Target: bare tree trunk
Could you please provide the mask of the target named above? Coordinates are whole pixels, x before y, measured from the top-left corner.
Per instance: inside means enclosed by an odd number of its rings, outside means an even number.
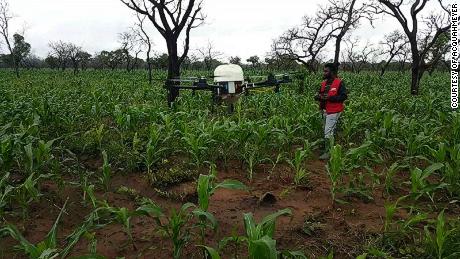
[[[150,56],[151,47],[149,43],[148,47],[147,58],[148,74],[148,76],[149,84],[152,85],[153,78],[152,75],[152,64]]]
[[[415,56],[413,52],[413,60],[411,68],[411,94],[414,95],[418,95],[419,91],[419,85],[421,76],[420,72],[420,63],[418,53]]]
[[[168,79],[178,78],[180,75],[180,64],[178,56],[177,47],[177,41],[172,39],[168,41]],[[171,87],[169,85],[169,88],[168,103],[170,107],[172,104],[176,99],[179,95],[179,90]]]
[[[337,37],[336,40],[335,52],[334,59],[334,63],[337,64],[339,63],[340,50],[341,46],[342,37]]]

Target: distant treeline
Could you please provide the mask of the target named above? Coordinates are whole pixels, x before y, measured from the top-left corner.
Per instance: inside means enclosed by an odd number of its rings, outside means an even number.
[[[74,69],[80,70],[95,69],[108,69],[112,70],[119,69],[125,69],[129,71],[136,69],[147,69],[148,67],[146,60],[137,58],[131,56],[128,60],[121,51],[117,53],[117,51],[103,51],[93,56],[86,53],[83,58],[79,59],[77,64],[70,59],[66,60],[62,60],[51,55],[45,58],[41,58],[34,55],[29,55],[22,60],[21,68],[30,69],[35,69],[46,68],[59,70]],[[245,69],[257,69],[278,71],[287,70],[300,70],[306,66],[287,58],[273,58],[267,57],[262,61],[256,55],[247,60],[254,62],[242,63],[240,57],[231,57],[229,62],[223,62],[215,59],[209,60],[195,60],[187,58],[182,65],[182,69],[189,70],[211,70],[221,64],[228,63],[238,64]],[[349,71],[358,73],[362,71],[380,71],[386,62],[382,60],[380,63],[360,62],[356,63],[348,62],[343,62],[340,66],[342,71]],[[154,69],[168,69],[168,54],[161,54],[151,58],[151,62]],[[410,69],[411,64],[408,62],[395,61],[390,63],[387,68],[387,71],[404,71]],[[14,68],[14,64],[9,59],[8,55],[0,55],[0,68]],[[444,62],[437,65],[436,70],[441,71],[449,71],[449,63]],[[321,67],[321,62],[316,65],[318,71]]]

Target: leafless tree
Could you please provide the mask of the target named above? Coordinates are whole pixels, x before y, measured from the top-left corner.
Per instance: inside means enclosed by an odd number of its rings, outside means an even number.
[[[375,52],[376,54],[376,50],[368,41],[363,48],[359,48],[359,42],[358,37],[354,39],[348,39],[344,41],[347,46],[343,55],[343,60],[349,63],[352,72],[360,73],[364,66],[368,65],[371,57]]]
[[[17,77],[19,78],[19,68],[21,64],[23,59],[29,54],[30,50],[30,44],[24,41],[24,32],[15,33],[11,39],[10,34],[10,21],[14,18],[9,8],[9,4],[8,0],[0,0],[0,33],[7,48],[9,53],[9,61],[13,64],[15,71]]]
[[[333,33],[328,26],[332,22],[330,14],[319,12],[315,17],[304,16],[302,25],[287,31],[278,39],[272,44],[272,51],[279,55],[291,58],[305,65],[309,71],[317,71],[318,56],[332,37]]]
[[[137,36],[140,40],[141,46],[144,46],[146,49],[146,61],[148,69],[148,76],[149,84],[152,84],[153,80],[152,69],[152,59],[151,61],[152,46],[153,44],[151,39],[146,30],[146,28],[145,19],[148,17],[142,15],[138,13],[136,13],[137,22],[134,27],[133,30],[137,35]]]
[[[198,56],[201,58],[205,66],[206,70],[210,70],[217,59],[218,60],[221,56],[222,58],[223,53],[215,50],[214,44],[210,41],[208,41],[207,45],[203,47],[197,49]]]
[[[7,47],[11,55],[13,52],[13,47],[11,42],[9,28],[9,24],[13,17],[9,9],[9,2],[6,0],[0,0],[0,32],[3,38],[4,42],[4,43]]]
[[[70,58],[69,43],[66,43],[62,41],[58,41],[56,42],[51,42],[50,41],[49,46],[51,49],[50,55],[55,57],[57,59],[59,66],[63,72],[67,68],[67,64]]]
[[[123,52],[127,72],[131,71],[131,56],[130,52],[135,48],[137,39],[135,34],[131,31],[127,31],[118,34],[118,40],[120,44],[120,48]]]
[[[323,16],[332,18],[332,31],[331,29],[332,35],[335,39],[335,44],[334,63],[339,63],[340,52],[341,48],[341,44],[347,34],[358,27],[363,19],[368,21],[372,24],[374,18],[372,10],[367,4],[359,4],[357,0],[338,0],[340,1],[329,0],[329,4],[320,8],[318,13]]]
[[[168,51],[168,78],[180,77],[180,65],[188,55],[190,39],[190,31],[202,24],[205,18],[202,13],[202,0],[197,0],[119,0],[131,9],[142,15],[147,16],[154,26],[163,37],[165,39]],[[168,103],[170,104],[176,99],[179,94],[178,90],[169,87]],[[182,54],[179,57],[178,46],[178,39],[185,30],[185,37]]]
[[[374,5],[375,12],[389,15],[397,19],[408,39],[410,45],[412,61],[411,70],[412,75],[411,90],[411,94],[416,95],[419,93],[420,80],[426,70],[426,60],[429,53],[440,37],[448,32],[451,26],[449,21],[450,13],[447,6],[443,5],[443,0],[438,0],[439,5],[443,11],[438,13],[433,13],[424,21],[427,28],[427,30],[420,30],[420,13],[425,7],[428,1],[429,0],[417,0],[413,1],[405,0],[377,0],[381,5]],[[405,14],[401,7],[409,4],[410,7],[409,15]]]
[[[81,52],[82,54],[82,47],[76,45],[72,43],[67,43],[65,44],[67,49],[69,61],[71,62],[74,71],[74,75],[78,73],[78,69],[82,58]]]
[[[384,40],[379,43],[383,46],[382,50],[383,49],[380,53],[382,55],[388,56],[384,64],[381,68],[381,70],[380,75],[383,76],[390,63],[399,55],[404,54],[401,52],[405,51],[405,46],[407,46],[408,42],[407,38],[404,34],[397,30],[396,30],[386,35],[385,34]]]

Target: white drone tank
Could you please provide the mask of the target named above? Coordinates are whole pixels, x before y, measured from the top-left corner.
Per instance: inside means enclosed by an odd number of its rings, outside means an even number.
[[[221,65],[217,67],[214,71],[214,82],[227,88],[223,90],[223,93],[234,94],[240,92],[241,85],[244,80],[243,69],[239,65],[231,64],[224,64],[226,65]]]

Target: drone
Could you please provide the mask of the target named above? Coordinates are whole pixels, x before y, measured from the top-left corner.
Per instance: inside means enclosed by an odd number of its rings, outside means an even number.
[[[207,91],[211,91],[213,95],[213,100],[215,104],[227,103],[232,106],[243,94],[247,95],[252,90],[268,87],[274,87],[274,92],[279,93],[281,84],[290,83],[291,81],[288,74],[276,75],[270,73],[263,81],[253,82],[248,78],[244,78],[243,70],[239,65],[231,64],[219,65],[214,71],[213,77],[214,81],[211,85],[206,77],[195,77],[175,79],[170,79],[166,81],[166,87],[170,89],[173,88],[178,90]]]

